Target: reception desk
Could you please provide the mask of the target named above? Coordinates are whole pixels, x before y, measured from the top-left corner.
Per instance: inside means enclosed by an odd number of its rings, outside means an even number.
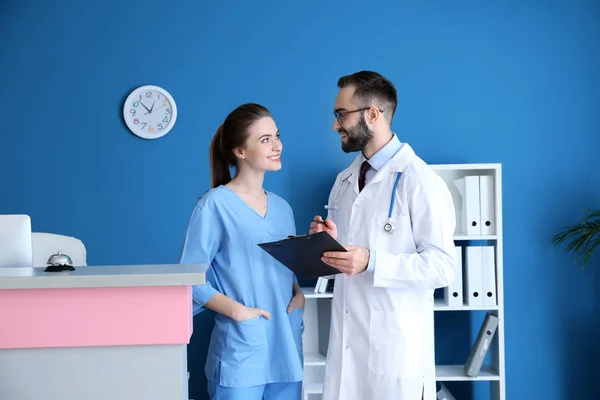
[[[64,272],[44,272],[44,268],[0,268],[0,400],[188,400],[186,347],[193,332],[191,286],[205,284],[206,265],[170,265],[98,266],[77,267],[76,271]]]

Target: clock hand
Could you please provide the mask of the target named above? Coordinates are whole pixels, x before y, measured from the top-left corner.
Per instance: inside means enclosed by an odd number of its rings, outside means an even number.
[[[140,105],[141,103],[143,107],[149,112],[150,112],[152,111],[148,109],[140,99]]]
[[[154,101],[151,107],[148,111],[147,113],[144,114],[152,113],[153,108],[154,108],[155,103]]]

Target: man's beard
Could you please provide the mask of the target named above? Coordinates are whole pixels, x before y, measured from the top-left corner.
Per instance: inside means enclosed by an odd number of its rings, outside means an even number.
[[[342,141],[342,150],[347,153],[361,151],[363,151],[365,147],[369,142],[373,135],[369,129],[364,118],[364,115],[361,115],[360,120],[356,123],[354,127],[347,129],[339,129],[338,132],[342,134],[346,134],[346,142]]]

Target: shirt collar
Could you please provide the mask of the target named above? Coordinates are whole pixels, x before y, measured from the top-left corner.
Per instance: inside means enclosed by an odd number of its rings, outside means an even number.
[[[400,149],[404,145],[398,139],[396,134],[393,134],[392,139],[381,149],[376,153],[368,160],[371,167],[377,171],[391,159]],[[363,160],[367,160],[363,153]]]

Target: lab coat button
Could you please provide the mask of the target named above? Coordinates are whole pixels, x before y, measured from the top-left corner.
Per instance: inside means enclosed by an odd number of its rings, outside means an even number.
[[[345,310],[346,315],[349,311],[347,310]]]
[[[358,208],[358,204],[354,204],[355,209],[357,206]]]
[[[349,345],[348,346],[347,344],[346,349],[349,349]]]

